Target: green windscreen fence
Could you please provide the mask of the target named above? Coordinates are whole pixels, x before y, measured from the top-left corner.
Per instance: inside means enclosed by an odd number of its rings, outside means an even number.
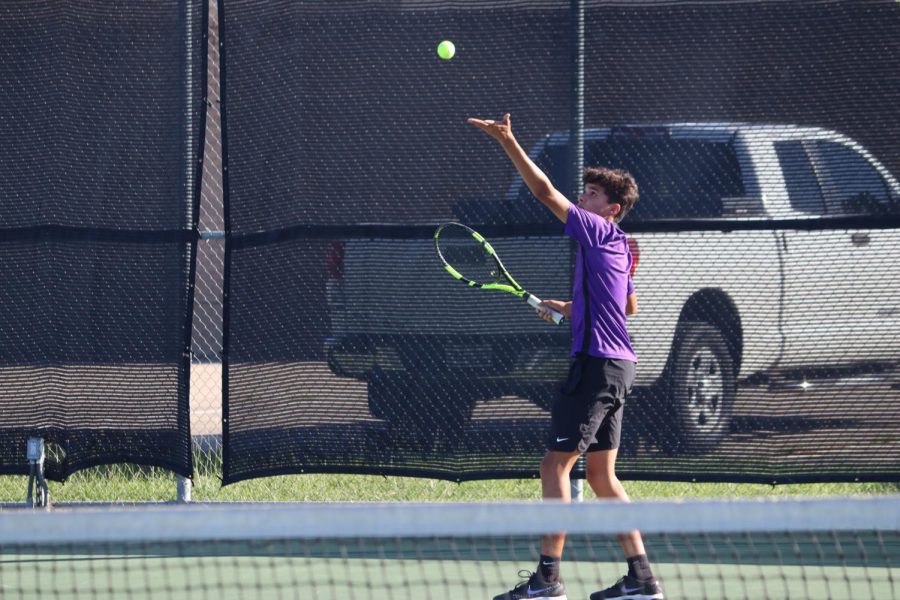
[[[220,2],[226,217],[224,482],[280,473],[339,472],[421,475],[452,479],[534,476],[545,447],[551,407],[569,367],[572,332],[567,322],[557,327],[538,318],[519,298],[465,287],[442,270],[431,237],[440,222],[461,221],[485,235],[519,283],[542,298],[570,300],[577,246],[523,184],[499,145],[465,121],[511,114],[513,133],[532,158],[573,202],[580,165],[629,169],[639,183],[640,200],[620,225],[629,237],[639,311],[627,324],[638,357],[636,385],[626,402],[618,472],[628,478],[749,481],[896,480],[900,446],[900,277],[899,95],[900,7],[896,2],[583,2],[527,1],[257,2]],[[435,50],[443,39],[454,41],[456,56],[443,60]]]
[[[618,472],[628,478],[729,481],[897,481],[900,461],[900,150],[900,46],[897,2],[486,0],[271,1],[221,0],[137,5],[8,1],[0,15],[0,473],[26,474],[25,440],[43,437],[52,480],[97,463],[130,462],[191,474],[190,367],[195,368],[194,409],[215,420],[194,428],[200,448],[222,448],[225,483],[266,475],[318,472],[405,474],[452,479],[534,476],[546,448],[550,411],[571,363],[572,329],[540,320],[520,298],[463,286],[443,270],[431,239],[439,223],[462,222],[486,236],[518,283],[540,298],[570,300],[579,248],[551,213],[532,196],[498,144],[465,120],[510,115],[516,139],[561,191],[575,202],[585,165],[627,169],[639,184],[640,200],[620,224],[628,239],[639,310],[626,324],[638,359],[635,385],[625,402]],[[436,52],[445,39],[457,50],[449,60]],[[457,251],[457,260],[479,263],[485,257]]]
[[[189,477],[192,467],[188,415],[188,376],[197,193],[206,74],[206,4],[202,1],[141,3],[11,1],[0,6],[0,474],[27,474],[26,439],[37,436],[45,441],[47,478],[64,479],[75,470],[99,464],[125,462],[161,466]]]

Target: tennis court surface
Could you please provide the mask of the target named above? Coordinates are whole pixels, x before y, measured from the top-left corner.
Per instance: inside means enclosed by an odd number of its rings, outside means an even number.
[[[625,574],[614,531],[639,527],[644,532],[650,558],[668,598],[894,598],[900,596],[900,497],[858,499],[717,501],[623,504],[596,502],[585,504],[331,504],[207,505],[116,508],[82,507],[40,512],[7,510],[0,514],[0,579],[2,598],[490,598],[516,585],[519,570],[535,568],[541,532],[564,530],[570,532],[562,569],[569,598],[585,598]]]

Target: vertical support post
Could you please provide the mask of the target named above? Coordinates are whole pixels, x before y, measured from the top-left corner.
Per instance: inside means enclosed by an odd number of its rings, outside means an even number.
[[[30,508],[49,508],[50,502],[49,488],[44,478],[45,447],[43,438],[37,437],[27,438],[26,457],[29,464],[29,473],[26,503]]]
[[[570,191],[569,197],[575,202],[582,189],[581,179],[584,166],[584,61],[585,13],[583,0],[570,0],[570,34],[572,81],[569,136]],[[571,497],[574,502],[581,502],[583,498],[583,479],[571,479]],[[583,465],[584,457],[579,459],[579,464]],[[574,243],[572,260],[574,265]]]
[[[177,482],[176,480],[177,491],[176,502],[181,503],[191,503],[192,483],[192,479],[179,475],[177,475]]]
[[[571,83],[572,89],[570,110],[569,161],[571,168],[569,197],[574,201],[581,190],[581,179],[584,166],[584,98],[585,76],[585,12],[583,0],[570,0],[570,26],[571,66],[572,72]]]

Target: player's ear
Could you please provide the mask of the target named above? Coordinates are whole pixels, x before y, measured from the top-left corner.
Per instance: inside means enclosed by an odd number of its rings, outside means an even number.
[[[612,215],[617,215],[621,212],[622,208],[622,204],[617,202],[613,202],[612,204],[611,202],[611,209]]]

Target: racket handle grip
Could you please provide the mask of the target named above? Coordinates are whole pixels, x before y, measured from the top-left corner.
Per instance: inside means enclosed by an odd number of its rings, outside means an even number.
[[[564,315],[558,312],[543,306],[540,306],[541,299],[531,294],[527,294],[525,298],[526,302],[535,309],[551,314],[554,324],[560,324],[564,319]]]

